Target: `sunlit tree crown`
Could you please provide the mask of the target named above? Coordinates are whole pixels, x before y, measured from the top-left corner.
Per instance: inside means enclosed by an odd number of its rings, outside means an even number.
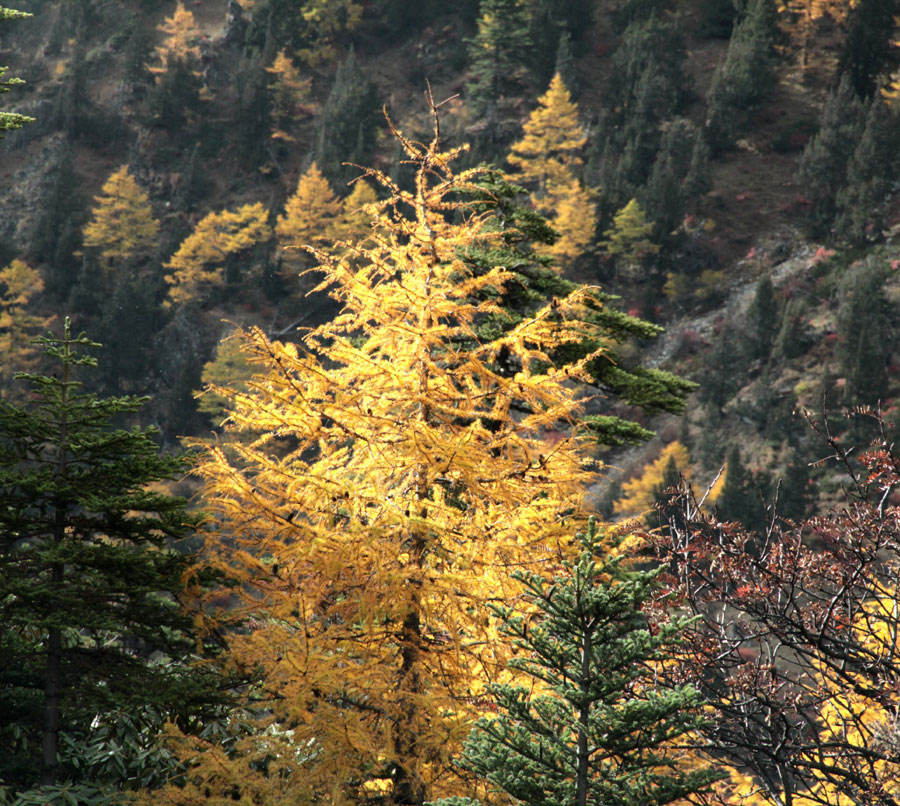
[[[555,563],[568,549],[573,525],[584,522],[583,490],[595,471],[576,423],[582,407],[571,381],[587,380],[586,366],[603,348],[567,365],[549,360],[552,348],[596,335],[583,310],[602,306],[597,289],[583,288],[550,303],[490,342],[478,337],[475,326],[485,317],[504,313],[492,298],[513,276],[503,265],[475,275],[463,258],[466,249],[502,238],[483,202],[471,202],[481,169],[454,172],[451,165],[464,148],[444,149],[435,116],[434,139],[425,146],[394,132],[417,174],[411,190],[400,187],[379,170],[365,172],[389,197],[363,207],[373,216],[372,237],[313,251],[324,278],[320,285],[343,305],[337,318],[307,333],[297,345],[272,341],[258,328],[245,332],[245,350],[257,373],[246,392],[220,389],[231,398],[230,441],[209,448],[199,470],[208,483],[208,505],[220,518],[220,542],[213,547],[213,563],[241,582],[229,616],[248,619],[232,645],[232,662],[240,668],[263,669],[266,690],[280,691],[270,705],[276,722],[292,726],[281,737],[288,747],[317,747],[287,781],[337,802],[356,799],[373,788],[394,803],[413,803],[460,786],[449,757],[466,733],[487,679],[501,670],[504,651],[485,617],[484,601],[515,596],[519,588],[508,572]],[[223,762],[243,794],[281,785],[254,773],[250,754],[209,766],[209,775],[221,782]],[[289,768],[301,753],[284,752],[277,763]]]
[[[538,100],[538,105],[533,111],[524,125],[524,137],[513,145],[508,161],[517,171],[517,178],[523,181],[538,182],[542,190],[547,183],[564,184],[570,180],[572,169],[582,164],[579,152],[585,146],[587,139],[578,118],[578,109],[560,75],[556,73],[553,77],[548,89]]]
[[[102,187],[101,194],[95,197],[92,219],[84,228],[84,246],[97,248],[102,257],[111,261],[125,260],[146,254],[154,249],[159,232],[159,223],[153,216],[148,194],[140,188],[128,169],[128,165],[123,165],[110,175]]]

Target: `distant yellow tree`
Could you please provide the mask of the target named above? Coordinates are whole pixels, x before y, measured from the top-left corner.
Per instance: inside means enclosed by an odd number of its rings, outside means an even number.
[[[594,473],[577,424],[581,408],[573,380],[585,380],[596,351],[571,364],[553,364],[547,353],[562,345],[602,337],[581,317],[602,302],[595,289],[580,288],[531,315],[492,341],[475,334],[478,321],[500,312],[494,295],[516,276],[499,265],[478,276],[463,261],[464,250],[502,240],[486,212],[458,192],[475,192],[481,169],[452,173],[451,164],[463,149],[442,150],[436,133],[427,147],[395,133],[416,173],[412,190],[404,190],[379,171],[366,172],[391,194],[376,223],[379,238],[316,253],[328,292],[342,304],[342,313],[292,345],[272,341],[256,328],[245,333],[247,354],[257,373],[246,394],[221,390],[232,398],[231,443],[207,446],[198,471],[207,480],[206,505],[219,520],[205,559],[239,584],[229,589],[228,616],[243,623],[230,637],[229,663],[236,669],[263,673],[254,693],[256,713],[268,712],[266,733],[240,744],[233,755],[198,745],[187,787],[168,802],[186,803],[236,794],[247,802],[359,803],[369,794],[383,804],[408,804],[468,790],[451,760],[468,730],[488,680],[500,672],[505,652],[482,608],[487,600],[512,601],[520,588],[509,572],[556,563],[568,550],[572,531],[585,521],[583,489]],[[567,434],[550,448],[542,436],[550,429]],[[253,760],[268,757],[266,777]]]
[[[779,0],[777,9],[780,14],[781,26],[796,44],[799,52],[799,63],[804,70],[808,64],[810,47],[813,40],[817,24],[822,20],[828,18],[840,23],[845,20],[850,9],[856,4],[855,0]]]
[[[311,65],[333,60],[336,56],[335,41],[339,33],[352,30],[358,26],[362,18],[363,4],[357,0],[305,0],[299,10],[301,16],[303,32],[307,34],[306,39],[310,45],[298,51],[298,56]]]
[[[622,495],[614,504],[614,510],[616,514],[634,517],[642,516],[652,509],[661,490],[669,463],[673,462],[679,473],[687,479],[691,479],[692,473],[688,451],[682,443],[674,441],[664,447],[657,458],[645,468],[641,475],[625,482],[622,487]]]
[[[845,756],[858,748],[862,760],[858,766],[865,770],[868,785],[888,802],[896,801],[900,794],[900,679],[897,672],[900,655],[900,603],[895,589],[889,584],[879,585],[879,594],[862,605],[847,628],[856,653],[865,658],[872,670],[855,674],[844,665],[835,670],[825,658],[817,662],[819,692],[827,696],[822,696],[820,739],[823,747],[840,746]],[[804,806],[852,806],[854,799],[839,791],[827,765],[811,765],[814,780]],[[873,675],[878,675],[878,688],[872,685]]]
[[[558,72],[553,77],[547,92],[538,99],[538,105],[532,112],[524,125],[524,137],[513,145],[507,160],[517,170],[513,178],[520,181],[536,183],[538,196],[545,194],[548,185],[565,186],[573,179],[575,169],[582,164],[580,153],[588,140],[578,119],[578,109]]]
[[[2,373],[2,386],[0,390],[5,398],[8,394],[13,374],[18,371],[28,371],[34,368],[34,358],[39,352],[30,341],[50,325],[53,317],[43,317],[28,311],[32,300],[44,290],[44,283],[39,271],[18,258],[0,271],[0,365]]]
[[[147,67],[151,72],[158,74],[166,72],[171,64],[176,61],[189,62],[200,57],[199,41],[200,34],[191,11],[186,10],[182,2],[178,0],[174,14],[170,17],[166,17],[163,23],[158,26],[158,30],[165,34],[165,38],[156,48],[154,52],[160,64]]]
[[[577,179],[571,177],[567,183],[559,185],[550,185],[546,195],[535,201],[535,207],[548,218],[560,237],[552,244],[540,244],[535,248],[538,254],[550,256],[554,261],[554,266],[565,267],[585,252],[593,241],[596,227],[596,206],[590,193],[582,187]]]
[[[612,227],[604,232],[605,240],[600,245],[608,254],[620,259],[624,266],[632,269],[638,267],[647,256],[658,253],[660,249],[659,245],[650,240],[654,225],[647,220],[645,212],[636,199],[632,199],[615,214]]]
[[[268,214],[262,203],[244,205],[234,212],[211,213],[199,222],[194,231],[181,245],[174,255],[163,265],[170,270],[164,280],[170,285],[168,305],[184,303],[225,283],[224,268],[227,260],[270,238],[272,233],[267,222]]]
[[[314,112],[311,97],[311,79],[302,77],[300,71],[283,50],[277,54],[272,65],[265,70],[273,76],[273,80],[269,87],[271,93],[274,128],[271,135],[272,139],[294,142],[295,138],[292,133],[298,120]]]
[[[230,411],[229,399],[220,393],[215,392],[213,387],[225,387],[238,392],[247,392],[247,384],[252,374],[252,369],[243,350],[241,341],[238,337],[238,331],[234,331],[218,343],[214,358],[203,366],[201,378],[206,390],[197,394],[199,398],[198,411],[207,414],[215,425],[220,425]]]
[[[538,105],[524,125],[524,137],[513,145],[507,161],[517,170],[512,179],[534,186],[531,203],[543,213],[560,236],[555,244],[541,248],[541,253],[552,256],[557,266],[564,268],[585,251],[593,240],[596,221],[596,208],[590,191],[584,188],[574,173],[583,162],[579,154],[587,141],[578,119],[578,111],[560,75],[556,72],[546,93],[539,98]]]
[[[372,212],[367,206],[373,204],[377,201],[377,193],[370,183],[363,180],[358,180],[353,185],[352,192],[342,201],[342,220],[340,226],[341,239],[349,242],[360,243],[372,234],[373,217]]]
[[[97,249],[100,256],[110,262],[123,261],[151,253],[156,246],[159,232],[159,223],[153,216],[148,194],[140,188],[129,172],[127,165],[123,165],[110,175],[102,187],[100,195],[96,196],[91,221],[83,228],[84,246]]]
[[[327,180],[321,173],[314,161],[307,172],[300,177],[296,190],[286,203],[284,214],[278,217],[275,230],[287,267],[294,271],[299,267],[308,265],[310,256],[304,247],[319,246],[337,237],[342,211],[341,202],[333,192]]]

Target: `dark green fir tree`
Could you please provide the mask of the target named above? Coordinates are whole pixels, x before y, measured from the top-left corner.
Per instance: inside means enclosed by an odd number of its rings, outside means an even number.
[[[743,463],[739,448],[733,444],[727,454],[726,476],[721,493],[716,503],[717,514],[722,520],[739,522],[749,530],[761,534],[765,528],[767,514],[763,496],[768,493],[766,479],[747,469]]]
[[[527,610],[497,607],[501,633],[511,639],[516,653],[509,666],[525,678],[523,683],[490,686],[490,692],[497,705],[497,716],[479,720],[467,741],[460,764],[525,806],[612,804],[616,806],[661,806],[702,790],[720,776],[702,765],[686,771],[675,758],[675,750],[700,723],[700,695],[689,686],[661,687],[653,673],[672,656],[685,620],[675,617],[670,622],[651,625],[642,609],[655,590],[657,571],[627,571],[617,559],[598,560],[608,547],[592,521],[585,533],[578,536],[582,553],[577,561],[564,563],[562,572],[548,580],[534,574],[516,573],[524,586]],[[461,806],[476,802],[457,798],[438,802],[446,806]]]
[[[646,184],[639,195],[644,204],[649,219],[656,223],[655,239],[663,242],[682,222],[687,205],[708,188],[708,149],[701,131],[684,117],[665,122],[657,155]]]
[[[767,360],[772,350],[773,340],[778,319],[778,306],[774,293],[774,287],[769,275],[765,275],[757,283],[753,300],[748,311],[748,321],[753,353],[755,358]]]
[[[809,349],[813,342],[810,336],[808,321],[809,316],[803,300],[799,298],[794,298],[786,301],[783,306],[780,324],[772,346],[772,351],[777,358],[789,360],[797,358],[802,355]]]
[[[670,456],[669,460],[664,469],[662,478],[657,486],[652,491],[653,504],[656,511],[654,515],[657,527],[664,528],[670,525],[676,528],[682,527],[686,524],[677,499],[677,492],[682,479],[682,475],[677,466],[674,457]]]
[[[476,34],[468,43],[470,80],[467,85],[467,96],[475,115],[496,113],[497,105],[503,96],[520,89],[527,83],[528,75],[526,68],[533,47],[529,27],[529,19],[526,7],[522,0],[481,0]]]
[[[367,165],[375,140],[376,128],[380,118],[377,90],[357,61],[355,52],[351,49],[345,61],[338,67],[333,85],[318,117],[313,158],[322,172],[333,184],[341,185],[359,176],[361,170],[353,165]]]
[[[561,34],[557,48],[554,69],[554,74],[559,73],[566,87],[574,99],[580,94],[580,83],[578,78],[572,36],[567,30]]]
[[[885,294],[886,268],[882,258],[871,256],[847,272],[840,285],[838,294],[841,301],[837,318],[837,340],[835,351],[839,369],[845,380],[843,394],[844,404],[875,405],[886,397],[888,390],[887,364],[892,353],[894,340],[889,313],[890,307]]]
[[[825,101],[820,121],[819,130],[806,146],[799,162],[798,177],[804,193],[811,203],[807,215],[807,228],[813,236],[821,237],[830,233],[837,211],[837,199],[839,191],[844,185],[849,162],[860,139],[863,125],[862,105],[849,78],[845,76]]]
[[[838,192],[836,199],[838,213],[835,222],[835,231],[838,236],[855,245],[862,245],[881,238],[886,221],[887,201],[900,168],[898,126],[898,114],[895,108],[886,104],[879,98],[868,102],[862,134],[847,165],[846,184]]]
[[[704,356],[699,381],[698,398],[707,410],[707,415],[715,418],[722,413],[725,406],[740,389],[742,373],[746,368],[748,360],[744,335],[738,331],[733,322],[729,322],[719,334],[712,348]]]
[[[464,257],[474,273],[485,273],[498,265],[506,266],[517,275],[515,281],[508,283],[497,303],[503,307],[503,314],[483,319],[478,332],[486,339],[493,339],[534,313],[555,297],[563,298],[576,289],[576,284],[554,271],[549,260],[535,254],[533,245],[553,243],[557,236],[543,217],[520,203],[525,193],[524,188],[508,183],[499,172],[488,174],[475,198],[476,209],[488,217],[488,227],[503,234],[502,241],[492,240],[489,248],[469,248]],[[626,360],[621,346],[631,341],[653,339],[663,331],[659,326],[617,310],[615,295],[602,295],[602,307],[585,311],[584,319],[603,333],[605,357],[593,361],[589,367],[598,395],[595,404],[582,420],[583,426],[597,443],[610,446],[639,443],[653,436],[653,432],[636,422],[622,418],[616,410],[617,403],[639,408],[649,415],[661,412],[679,413],[684,410],[686,397],[696,388],[695,384],[666,371]],[[598,344],[582,339],[558,345],[550,357],[552,361],[575,362],[597,349]],[[513,376],[521,367],[504,365],[503,353],[498,356],[498,370]]]
[[[42,211],[32,238],[31,254],[34,259],[45,266],[46,291],[56,300],[65,300],[77,279],[82,261],[74,254],[80,250],[87,206],[76,175],[73,162],[74,148],[68,144],[60,150],[55,167],[50,173],[50,183],[41,205]]]
[[[731,0],[701,0],[700,7],[700,33],[707,37],[714,38],[727,39],[731,36],[736,14],[735,3]]]
[[[776,512],[782,518],[798,523],[809,515],[812,502],[813,490],[809,464],[803,460],[798,451],[794,450],[791,454],[784,472],[778,486],[778,492]]]
[[[890,74],[896,66],[897,56],[892,40],[896,17],[900,14],[900,0],[860,0],[851,7],[847,23],[848,28],[844,51],[839,64],[839,72],[847,76],[859,97],[871,97],[876,92],[879,76]]]
[[[776,82],[774,51],[776,28],[776,11],[774,0],[750,0],[744,15],[735,26],[724,61],[714,74],[708,95],[707,129],[712,147],[720,150],[729,148],[746,128],[753,114],[760,106]]]
[[[100,398],[83,390],[76,377],[97,363],[79,351],[99,346],[82,336],[74,337],[67,319],[63,336],[39,339],[53,368],[51,375],[22,374],[18,376],[31,390],[30,404],[20,407],[0,400],[0,792],[18,802],[101,802],[104,791],[149,785],[154,775],[145,769],[148,758],[165,763],[155,746],[156,734],[167,718],[187,727],[197,716],[209,716],[222,699],[216,692],[217,681],[188,662],[196,651],[191,619],[180,603],[191,557],[170,547],[193,533],[198,519],[187,510],[184,500],[152,489],[153,483],[181,476],[187,470],[184,457],[159,455],[152,430],[112,428],[112,420],[131,416],[144,402],[135,397]],[[116,726],[120,713],[135,727],[133,744],[103,744],[100,734]],[[106,762],[115,755],[114,772],[96,763],[98,754]]]

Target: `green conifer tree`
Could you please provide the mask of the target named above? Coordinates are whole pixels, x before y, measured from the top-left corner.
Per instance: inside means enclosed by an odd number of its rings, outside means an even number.
[[[711,144],[714,148],[723,149],[730,147],[746,126],[752,114],[761,104],[775,84],[774,39],[776,14],[774,0],[750,0],[744,16],[735,26],[725,59],[714,75],[708,96],[707,126]]]
[[[807,318],[803,301],[797,297],[787,301],[783,308],[780,325],[771,350],[778,358],[790,360],[799,357],[809,348],[810,344],[808,335]]]
[[[716,502],[716,509],[719,517],[724,520],[736,521],[744,525],[748,530],[761,533],[766,525],[766,511],[762,496],[767,493],[765,480],[746,468],[742,462],[740,450],[737,445],[732,445],[727,454],[725,479],[720,496]]]
[[[651,13],[650,17],[637,19],[628,26],[612,58],[612,70],[606,87],[606,101],[612,112],[611,122],[617,126],[623,126],[632,115],[636,100],[641,93],[638,86],[642,82],[653,84],[658,106],[653,112],[656,121],[667,118],[686,101],[690,93],[690,81],[685,68],[685,44],[684,35],[679,24]],[[649,66],[653,79],[643,78]]]
[[[656,237],[662,239],[671,234],[682,222],[687,205],[695,197],[706,190],[708,185],[708,150],[701,132],[688,120],[680,118],[666,122],[657,154],[646,184],[640,195],[649,218],[656,223]]]
[[[352,48],[346,59],[338,68],[332,88],[318,118],[313,158],[321,170],[333,185],[342,185],[358,176],[361,169],[343,164],[366,165],[374,144],[379,105],[376,89],[357,61],[355,53]]]
[[[708,415],[717,416],[740,388],[740,374],[746,365],[746,352],[738,334],[733,327],[725,327],[719,335],[711,350],[704,356],[697,399],[706,407]]]
[[[69,144],[61,150],[55,166],[50,175],[51,183],[42,201],[42,212],[33,236],[31,251],[35,262],[45,265],[46,290],[58,300],[65,299],[76,281],[82,262],[75,253],[80,251],[84,219],[88,206],[79,187],[73,164],[73,148]]]
[[[876,91],[878,76],[892,73],[897,61],[896,50],[891,41],[896,18],[900,13],[900,0],[859,0],[852,5],[847,22],[847,35],[839,66],[840,73],[847,76],[859,97],[871,97]]]
[[[808,516],[811,504],[810,475],[809,464],[803,460],[795,449],[791,454],[778,489],[777,508],[778,515],[782,518],[796,522],[800,521]]]
[[[839,190],[836,199],[838,213],[835,222],[835,234],[855,245],[861,245],[880,238],[885,224],[885,204],[900,168],[900,160],[898,156],[900,115],[894,106],[886,104],[880,98],[869,101],[862,135],[847,166],[845,186]]]
[[[110,420],[137,412],[144,400],[135,397],[101,398],[81,390],[77,375],[97,362],[77,350],[99,346],[82,336],[72,336],[68,319],[62,337],[48,336],[38,340],[56,367],[53,375],[21,374],[31,391],[31,404],[24,408],[0,400],[0,785],[17,792],[43,785],[48,800],[58,784],[85,784],[85,759],[77,756],[91,732],[120,710],[159,729],[164,719],[189,720],[215,701],[206,677],[183,663],[195,650],[191,619],[181,608],[180,597],[190,557],[170,549],[171,541],[191,535],[198,519],[186,510],[185,501],[151,489],[148,485],[180,476],[187,469],[184,457],[159,455],[152,429],[115,430]],[[150,748],[107,748],[107,754],[118,754],[121,776],[117,786],[141,786],[140,780],[125,781]],[[91,802],[82,791],[75,801]]]
[[[5,132],[21,128],[25,124],[32,122],[33,118],[16,113],[6,112],[0,112],[0,138]],[[7,67],[0,67],[0,93],[10,92],[10,88],[24,83],[21,79],[13,77],[6,77]],[[14,19],[19,19],[32,16],[30,14],[0,6],[0,21]]]
[[[554,74],[559,74],[563,82],[574,98],[579,94],[579,87],[572,36],[568,31],[564,31],[560,37],[555,59]]]
[[[676,745],[700,724],[700,695],[689,686],[663,688],[656,683],[653,672],[670,658],[686,620],[677,618],[651,627],[642,609],[654,592],[657,571],[625,571],[619,559],[601,561],[597,558],[607,547],[592,521],[586,533],[579,535],[582,556],[575,562],[563,562],[563,571],[549,580],[530,573],[513,574],[523,583],[529,613],[497,606],[501,633],[511,639],[516,653],[509,665],[524,681],[489,687],[500,713],[478,721],[466,744],[460,764],[527,806],[604,803],[626,806],[661,806],[702,790],[720,776],[702,765],[687,771],[676,759]],[[446,806],[459,806],[476,802],[456,799],[441,801]]]
[[[508,266],[517,280],[506,285],[498,302],[503,308],[503,314],[485,317],[477,329],[482,339],[493,339],[536,313],[549,299],[565,297],[577,288],[576,284],[562,276],[551,267],[551,259],[537,255],[533,246],[552,243],[556,235],[542,215],[519,203],[524,189],[505,180],[499,173],[489,173],[480,184],[481,192],[475,197],[483,206],[480,211],[490,216],[488,228],[502,233],[503,240],[486,249],[475,246],[466,251],[465,260],[476,274],[485,274],[498,265]],[[608,358],[591,362],[589,370],[598,392],[597,406],[600,410],[583,418],[595,441],[608,446],[640,443],[653,436],[652,430],[616,414],[616,400],[640,408],[649,415],[660,412],[683,412],[686,397],[696,388],[695,384],[666,371],[641,365],[626,359],[617,347],[634,339],[653,339],[663,331],[659,326],[616,310],[616,296],[603,294],[603,307],[584,311],[585,320],[604,334]],[[587,355],[595,348],[590,340],[560,344],[549,356],[555,362],[567,362]],[[504,368],[509,375],[519,368],[514,365]]]
[[[469,63],[471,78],[467,86],[467,96],[475,114],[494,111],[501,97],[526,84],[527,76],[524,66],[532,49],[527,10],[522,0],[481,0],[480,11],[476,34],[469,42]]]
[[[768,359],[772,346],[777,320],[777,303],[774,296],[774,289],[770,276],[765,274],[757,283],[753,300],[750,306],[748,313],[754,356],[764,360]]]
[[[700,7],[700,31],[705,37],[728,39],[732,34],[736,11],[734,0],[701,0]]]
[[[681,508],[675,500],[673,503],[673,494],[682,480],[682,473],[677,466],[674,456],[671,456],[666,464],[661,481],[654,489],[652,495],[656,511],[651,516],[651,524],[660,528],[665,528],[671,525],[684,526],[684,517]]]
[[[839,288],[840,307],[838,311],[836,355],[841,373],[845,377],[844,403],[874,405],[886,396],[888,380],[886,366],[892,350],[893,333],[888,315],[889,306],[884,292],[885,266],[878,257],[870,257],[847,272]]]
[[[798,177],[805,194],[812,202],[807,215],[807,226],[812,235],[820,237],[829,233],[837,213],[837,196],[840,188],[844,186],[847,168],[855,147],[860,138],[862,126],[862,106],[850,80],[845,76],[834,91],[827,98],[823,109],[818,133],[809,142],[803,152],[798,169]]]
[[[604,218],[626,204],[647,181],[654,163],[661,151],[660,143],[665,122],[678,112],[689,96],[691,83],[685,69],[685,38],[678,23],[651,13],[649,17],[638,17],[627,28],[613,56],[611,73],[606,88],[606,111],[593,140],[599,177],[591,177],[591,184],[601,188],[601,207]]]

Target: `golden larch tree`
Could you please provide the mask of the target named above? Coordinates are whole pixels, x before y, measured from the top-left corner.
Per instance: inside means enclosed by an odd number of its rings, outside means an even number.
[[[853,758],[860,777],[887,803],[896,802],[900,794],[900,676],[897,671],[900,660],[900,610],[894,578],[885,580],[871,598],[861,606],[847,626],[855,653],[865,658],[870,668],[856,674],[843,668],[835,671],[828,659],[817,659],[815,684],[822,703],[820,707],[820,741],[825,759],[840,752],[843,759]],[[847,792],[853,787],[846,785],[847,776],[836,786],[840,778],[834,775],[827,762],[817,768],[813,767],[814,781],[803,806],[850,806],[859,801]],[[877,670],[878,687],[872,685],[873,670]]]
[[[660,246],[650,239],[654,228],[653,223],[647,220],[645,211],[636,199],[632,199],[614,215],[613,226],[604,231],[605,240],[600,244],[609,254],[620,261],[624,268],[633,270],[640,266],[644,259],[659,252]]]
[[[91,220],[85,226],[83,232],[84,247],[97,249],[100,256],[110,263],[125,261],[151,253],[156,248],[159,231],[159,223],[153,216],[148,194],[140,188],[128,169],[128,165],[123,165],[111,174],[102,187],[100,195],[96,196]]]
[[[334,239],[338,233],[342,209],[341,201],[337,197],[314,161],[307,171],[300,177],[296,190],[286,203],[284,213],[278,217],[275,230],[285,263],[289,269],[294,270],[300,266],[309,265],[308,254],[304,248],[311,246],[320,246]]]
[[[590,192],[584,188],[577,179],[571,176],[566,183],[558,185],[554,184],[548,185],[548,191],[543,197],[534,200],[534,205],[550,222],[559,235],[558,239],[551,244],[537,244],[535,251],[539,254],[551,257],[557,266],[567,266],[586,251],[593,241],[596,227],[596,205]]]
[[[538,105],[532,112],[523,127],[524,137],[514,144],[507,159],[516,171],[514,178],[522,182],[535,183],[539,194],[543,194],[548,184],[564,185],[569,182],[574,172],[582,163],[580,153],[588,140],[578,119],[578,109],[564,83],[560,74],[556,73],[551,80],[548,90],[538,99]]]
[[[39,271],[18,258],[0,271],[0,364],[3,368],[0,396],[6,397],[11,386],[9,382],[15,372],[33,370],[38,349],[31,341],[50,325],[53,317],[43,317],[30,311],[32,300],[44,290],[44,283]]]
[[[596,471],[577,422],[582,408],[573,381],[588,381],[587,365],[600,355],[602,340],[584,312],[604,307],[597,289],[579,288],[522,320],[492,341],[478,337],[475,327],[487,316],[503,315],[495,296],[514,275],[499,265],[478,275],[463,260],[465,251],[503,238],[482,203],[471,202],[481,168],[454,173],[450,164],[464,149],[443,150],[435,111],[434,138],[426,147],[394,131],[416,173],[413,190],[404,190],[378,170],[365,172],[391,195],[373,206],[377,237],[314,252],[325,278],[320,285],[344,306],[336,319],[307,333],[297,345],[272,341],[258,328],[245,332],[245,350],[256,372],[246,393],[218,390],[231,397],[230,442],[197,446],[206,453],[197,470],[206,481],[206,506],[217,516],[217,534],[209,542],[205,559],[234,581],[226,615],[241,622],[230,638],[230,663],[237,672],[263,673],[253,692],[257,709],[266,710],[267,732],[232,757],[206,746],[193,757],[194,775],[176,802],[237,790],[244,799],[282,797],[340,804],[377,794],[382,803],[421,804],[428,798],[467,791],[450,759],[467,733],[489,681],[501,672],[505,651],[486,617],[486,601],[511,601],[520,590],[510,571],[556,564],[585,518],[583,490]],[[570,364],[554,364],[551,350],[593,337],[599,349]],[[253,764],[268,757],[267,778]]]
[[[692,473],[688,451],[682,443],[674,441],[664,447],[656,459],[645,467],[642,472],[622,485],[622,495],[614,504],[614,510],[616,514],[634,517],[643,516],[655,506],[657,497],[661,491],[669,463],[673,462],[678,471],[687,479],[691,479]]]
[[[175,11],[171,17],[166,17],[163,23],[158,26],[158,30],[165,34],[165,39],[155,48],[155,55],[160,63],[149,67],[150,72],[158,74],[166,72],[172,63],[178,61],[189,62],[200,57],[199,41],[200,34],[195,22],[193,13],[185,8],[182,2],[178,0]]]
[[[271,237],[271,230],[268,224],[268,214],[262,203],[242,205],[237,211],[225,211],[209,214],[198,223],[192,234],[184,240],[174,255],[164,265],[169,271],[164,280],[171,286],[167,305],[184,303],[206,294],[225,284],[225,266],[229,260]]]
[[[370,183],[363,180],[358,180],[353,184],[351,192],[342,202],[342,220],[340,226],[341,240],[358,243],[371,235],[373,221],[369,206],[377,202],[377,193]]]
[[[524,137],[513,145],[507,160],[517,171],[511,178],[534,188],[531,198],[533,206],[544,214],[559,235],[557,242],[539,249],[540,253],[551,256],[559,267],[565,267],[582,254],[592,242],[596,224],[596,207],[589,189],[583,187],[575,174],[582,163],[580,152],[588,141],[578,120],[578,111],[560,75],[556,72],[546,93],[539,98],[538,104],[524,125]]]
[[[295,138],[292,132],[298,120],[308,116],[314,112],[311,96],[311,78],[304,78],[289,56],[282,49],[276,56],[271,66],[264,69],[274,77],[269,87],[271,93],[273,121],[275,125],[271,135],[272,139],[294,142]]]

